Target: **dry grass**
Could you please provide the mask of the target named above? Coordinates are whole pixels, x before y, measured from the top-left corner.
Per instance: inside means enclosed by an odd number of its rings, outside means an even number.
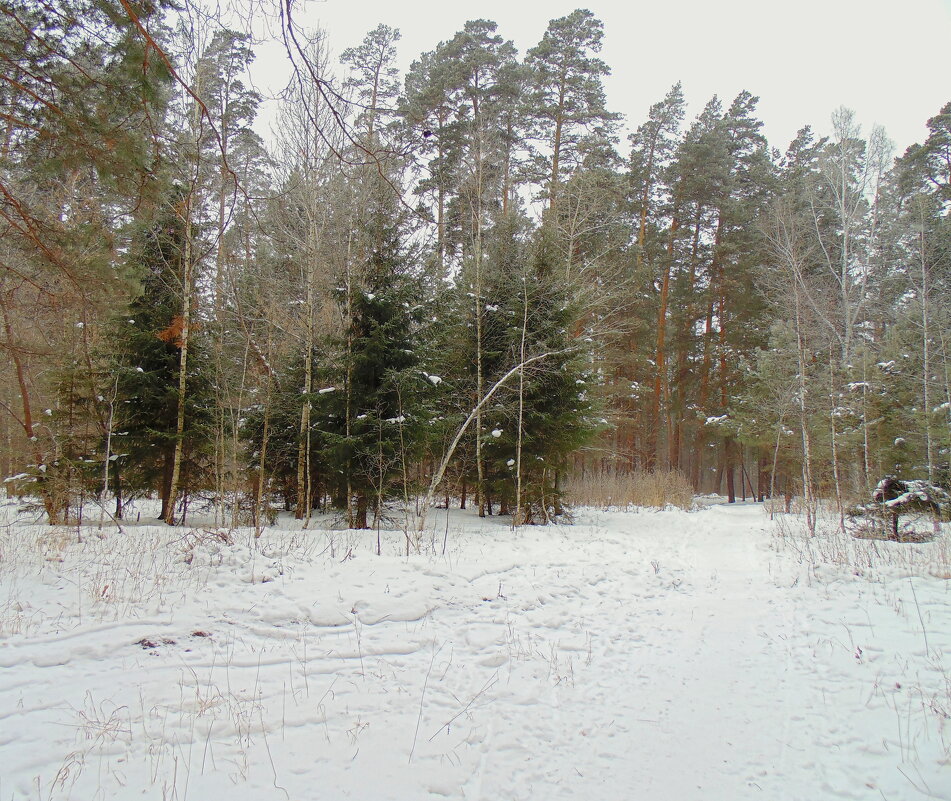
[[[946,528],[938,532],[928,532],[929,536],[918,538],[909,537],[905,542],[893,541],[883,537],[868,537],[856,536],[853,530],[839,530],[836,511],[829,504],[819,507],[815,534],[810,535],[803,514],[777,514],[772,517],[778,548],[794,553],[800,564],[808,566],[811,574],[828,567],[870,579],[895,576],[894,574],[927,576],[946,580],[951,578],[951,539]]]
[[[565,498],[570,504],[604,509],[638,507],[664,508],[670,506],[689,509],[693,506],[694,492],[692,486],[684,474],[678,471],[636,471],[629,473],[588,473],[583,476],[576,475],[569,477],[565,485]]]

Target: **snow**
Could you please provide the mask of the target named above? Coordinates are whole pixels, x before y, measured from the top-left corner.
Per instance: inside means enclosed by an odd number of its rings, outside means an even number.
[[[334,386],[322,388],[318,390],[317,394],[322,395],[331,393],[335,391],[336,389]]]
[[[910,480],[896,481],[890,477],[886,477],[879,482],[873,492],[874,501],[882,503],[886,508],[899,511],[908,507],[908,505],[917,502],[925,504],[935,504],[947,501],[948,493],[942,488],[924,480]],[[899,493],[893,498],[886,497],[890,491]]]
[[[9,504],[0,560],[0,798],[89,799],[175,798],[284,799],[661,799],[951,799],[948,654],[951,644],[949,533],[925,546],[863,541],[828,532],[808,539],[795,515],[773,525],[759,504],[726,505],[705,497],[700,511],[578,512],[576,525],[510,529],[509,520],[438,511],[408,558],[403,531],[382,532],[383,556],[375,556],[376,532],[302,530],[287,518],[256,540],[250,530],[221,534],[208,519],[191,528],[86,526],[79,545],[75,531],[11,519],[17,508]]]

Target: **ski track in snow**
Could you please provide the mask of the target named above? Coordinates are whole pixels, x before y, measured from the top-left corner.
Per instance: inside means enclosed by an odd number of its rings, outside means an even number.
[[[951,646],[951,609],[945,577],[900,569],[902,555],[876,572],[801,556],[815,546],[779,539],[759,505],[716,505],[698,512],[587,513],[573,526],[510,530],[499,520],[450,515],[447,553],[441,556],[443,513],[425,553],[405,558],[402,532],[385,533],[383,557],[374,556],[376,533],[274,530],[255,543],[245,531],[233,546],[144,524],[77,545],[41,526],[13,525],[0,545],[0,801],[11,799],[295,799],[660,799],[951,799],[950,731],[945,731],[951,684],[941,657]],[[868,545],[875,551],[920,549],[925,561],[947,559],[946,539],[929,546]]]

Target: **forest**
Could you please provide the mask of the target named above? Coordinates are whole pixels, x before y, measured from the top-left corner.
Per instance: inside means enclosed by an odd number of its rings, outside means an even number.
[[[633,488],[796,499],[807,512],[826,501],[842,515],[888,475],[948,484],[951,443],[951,103],[935,111],[925,140],[898,154],[881,128],[864,133],[848,108],[835,111],[826,136],[805,125],[791,143],[767,143],[752,93],[712,99],[691,119],[680,83],[628,124],[606,106],[601,21],[583,8],[550,22],[540,42],[521,54],[494,22],[476,18],[398,72],[399,30],[380,24],[332,62],[320,32],[306,30],[288,2],[271,19],[290,65],[288,86],[275,98],[264,98],[248,78],[258,41],[193,7],[138,0],[4,0],[0,5],[0,353],[0,465],[8,493],[32,498],[51,524],[73,521],[92,502],[119,520],[130,499],[157,497],[164,522],[180,525],[194,509],[212,510],[219,524],[263,526],[281,509],[303,520],[330,509],[355,530],[442,503],[541,524],[565,515],[572,504],[627,504]],[[264,103],[276,108],[270,134],[258,122]]]

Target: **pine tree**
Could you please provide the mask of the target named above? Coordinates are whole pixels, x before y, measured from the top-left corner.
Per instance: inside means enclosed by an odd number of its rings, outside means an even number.
[[[663,176],[672,158],[679,139],[679,130],[684,114],[684,99],[680,82],[672,87],[663,100],[651,106],[647,120],[628,138],[631,145],[630,174],[632,201],[637,219],[637,266],[639,270],[648,258],[648,222],[654,224],[658,206],[666,200],[663,182]]]
[[[0,238],[4,255],[0,269],[0,302],[3,320],[3,350],[15,379],[13,419],[23,439],[15,448],[25,454],[37,476],[36,487],[52,523],[62,522],[63,505],[47,491],[55,483],[46,479],[58,449],[56,439],[74,439],[79,433],[51,427],[45,410],[56,407],[56,381],[74,369],[69,362],[77,353],[77,338],[67,330],[81,324],[86,345],[107,307],[125,301],[127,284],[115,257],[126,245],[124,222],[150,193],[149,173],[160,150],[160,135],[170,75],[165,64],[148,56],[148,50],[128,16],[114,4],[56,0],[43,6],[15,1],[4,4],[0,38],[0,61],[4,78],[0,99],[4,109],[0,147],[0,196],[4,225]],[[167,7],[161,2],[141,11],[142,20],[154,23],[159,39],[163,31],[154,16]],[[83,426],[87,423],[68,412],[56,424]]]
[[[947,483],[951,474],[947,466],[951,461],[951,386],[949,364],[951,357],[951,338],[947,335],[951,322],[951,225],[945,212],[951,193],[951,172],[948,155],[951,144],[951,102],[927,122],[929,135],[923,144],[911,146],[896,164],[895,181],[901,209],[897,237],[904,256],[902,273],[905,280],[899,283],[899,291],[911,291],[915,301],[905,308],[899,320],[901,328],[915,330],[917,343],[908,345],[909,351],[918,354],[917,391],[912,407],[920,410],[912,424],[901,430],[918,432],[922,441],[918,456],[923,468],[920,473],[931,481],[942,480]]]
[[[396,43],[402,38],[399,30],[381,24],[367,34],[360,46],[344,50],[340,60],[352,73],[345,83],[345,88],[354,94],[353,102],[359,110],[358,116],[365,133],[365,148],[376,148],[376,138],[381,115],[394,112],[399,93],[398,70],[395,65],[396,55]]]
[[[602,139],[611,139],[618,115],[607,111],[602,80],[611,72],[606,63],[595,55],[602,49],[603,25],[589,10],[579,9],[566,16],[551,21],[540,43],[528,51],[525,62],[529,71],[530,91],[527,97],[527,111],[534,136],[544,143],[544,150],[537,150],[534,156],[536,180],[542,183],[549,209],[556,206],[560,185],[580,162],[582,141],[593,136]]]
[[[215,217],[205,223],[209,236],[208,270],[213,270],[214,295],[209,312],[214,318],[209,337],[215,372],[217,426],[215,452],[216,518],[222,521],[229,499],[231,503],[231,525],[237,525],[246,478],[245,456],[240,438],[240,422],[245,414],[244,406],[250,399],[248,379],[261,364],[261,353],[255,351],[239,291],[246,275],[256,272],[255,262],[262,245],[259,218],[270,190],[269,161],[263,142],[253,129],[261,99],[258,93],[246,85],[246,74],[255,58],[248,36],[227,29],[216,31],[195,67],[195,85],[200,87],[208,115],[208,130],[200,141],[201,179],[196,189],[201,199],[199,210],[206,205]]]

